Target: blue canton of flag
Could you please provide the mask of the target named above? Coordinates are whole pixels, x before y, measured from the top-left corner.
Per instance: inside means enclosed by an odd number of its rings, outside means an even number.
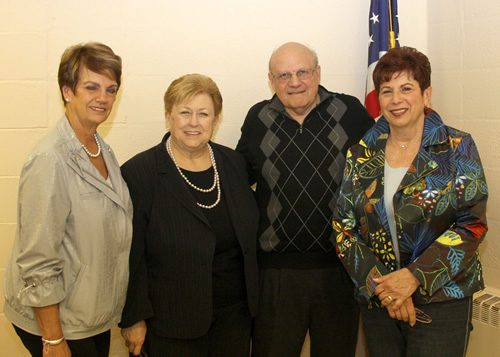
[[[390,17],[392,14],[392,30],[395,34],[396,40],[395,46],[399,48],[399,28],[397,14],[397,0],[372,0],[371,3],[369,19],[369,34],[368,67],[366,85],[365,107],[371,115],[375,118],[380,115],[380,108],[372,77],[373,71],[378,61],[390,48],[389,35],[391,30]],[[391,11],[388,10],[391,5]]]

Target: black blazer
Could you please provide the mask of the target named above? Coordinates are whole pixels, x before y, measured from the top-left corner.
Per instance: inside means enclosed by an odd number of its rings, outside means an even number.
[[[212,313],[212,265],[215,249],[215,234],[165,149],[166,140],[171,134],[167,133],[160,144],[135,156],[122,166],[122,174],[128,185],[134,207],[133,224],[133,238],[130,256],[130,277],[126,303],[122,317],[121,327],[127,327],[146,319],[149,329],[162,336],[173,338],[197,338],[206,333],[211,325]],[[225,196],[234,228],[243,254],[248,306],[252,317],[256,314],[258,295],[258,273],[256,257],[258,212],[253,193],[249,187],[244,159],[240,154],[226,147],[211,142],[217,165],[222,189]]]

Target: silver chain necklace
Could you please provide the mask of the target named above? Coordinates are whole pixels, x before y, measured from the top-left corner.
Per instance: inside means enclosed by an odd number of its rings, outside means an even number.
[[[200,192],[204,193],[208,193],[213,191],[217,186],[217,198],[215,202],[210,205],[206,205],[196,202],[199,207],[206,209],[211,209],[215,207],[220,201],[221,196],[221,192],[219,176],[217,169],[214,155],[211,147],[207,142],[207,146],[209,151],[211,163],[213,167],[214,171],[214,182],[212,186],[208,189],[204,189],[197,186],[190,182],[188,178],[184,175],[182,171],[178,165],[172,151],[170,140],[170,136],[166,142],[166,148],[168,153],[175,165],[178,171],[181,176],[189,186]]]
[[[84,144],[81,144],[81,145],[84,150],[88,155],[89,156],[93,158],[97,158],[101,153],[101,147],[97,137],[97,135],[95,132],[94,137],[95,141],[98,147],[98,151],[96,154],[92,154],[86,147]]]

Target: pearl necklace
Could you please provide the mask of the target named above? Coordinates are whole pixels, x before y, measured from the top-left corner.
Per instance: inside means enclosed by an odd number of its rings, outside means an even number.
[[[81,145],[84,150],[88,155],[89,156],[93,158],[97,158],[101,153],[101,147],[97,137],[97,134],[94,134],[94,138],[96,143],[98,147],[98,152],[95,154],[93,154],[86,148],[84,144],[81,144]]]
[[[220,202],[221,194],[220,182],[214,155],[211,147],[207,142],[207,145],[209,152],[211,163],[214,169],[214,181],[213,185],[209,189],[205,189],[198,187],[191,182],[189,180],[183,173],[177,163],[172,151],[170,140],[170,136],[166,143],[166,148],[168,153],[175,165],[178,171],[181,176],[189,186],[200,192],[207,193],[212,192],[217,186],[217,198],[215,202],[210,205],[206,205],[196,202],[199,207],[206,209],[211,209],[215,207]]]

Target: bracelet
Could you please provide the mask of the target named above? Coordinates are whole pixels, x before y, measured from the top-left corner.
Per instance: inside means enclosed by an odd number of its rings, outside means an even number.
[[[56,340],[47,340],[42,337],[42,343],[47,346],[53,346],[57,345],[61,343],[65,340],[65,338],[64,336]]]
[[[57,345],[61,343],[65,340],[65,337],[63,335],[62,337],[56,340],[47,340],[42,337],[41,339],[43,344],[43,349],[46,354],[50,353],[49,352],[49,347]]]

